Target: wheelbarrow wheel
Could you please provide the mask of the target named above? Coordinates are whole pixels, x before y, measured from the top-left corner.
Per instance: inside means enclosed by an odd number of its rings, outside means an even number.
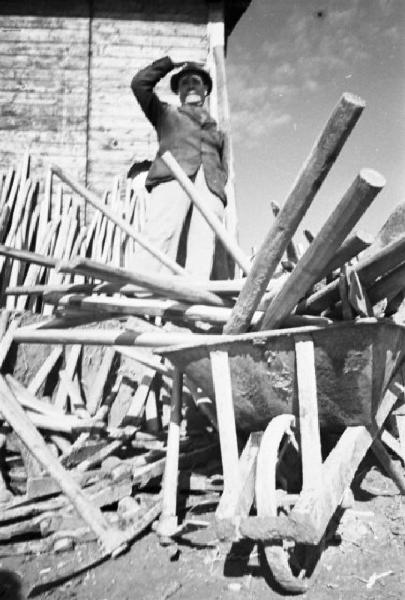
[[[276,484],[279,477],[280,468],[287,450],[295,452],[297,460],[297,467],[294,472],[300,471],[299,464],[299,449],[293,431],[296,419],[291,415],[281,415],[272,419],[263,435],[257,458],[256,483],[255,493],[257,514],[262,517],[271,516],[277,516],[280,507],[278,499],[282,490],[277,490]],[[305,575],[309,568],[307,564],[313,553],[313,548],[301,545],[297,545],[293,542],[264,542],[263,547],[263,558],[266,562],[276,582],[282,589],[291,593],[304,593],[308,588],[311,582]],[[286,469],[283,473],[284,485],[286,485]]]

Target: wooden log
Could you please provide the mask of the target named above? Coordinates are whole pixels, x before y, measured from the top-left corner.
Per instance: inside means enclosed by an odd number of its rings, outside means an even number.
[[[334,256],[326,267],[320,278],[321,279],[351,260],[372,244],[374,237],[370,234],[360,230],[355,232],[345,239],[341,245],[336,251]]]
[[[63,491],[68,497],[75,508],[99,539],[106,554],[111,554],[121,550],[126,546],[125,535],[109,526],[99,509],[92,504],[79,486],[48,449],[42,437],[26,415],[16,400],[13,394],[2,377],[0,377],[0,411],[19,437],[44,468],[58,483]]]
[[[197,335],[190,332],[186,333],[171,333],[167,332],[157,333],[153,332],[149,333],[137,333],[133,331],[112,329],[108,330],[94,329],[76,329],[72,330],[50,329],[34,329],[30,327],[20,327],[14,334],[14,339],[15,343],[76,344],[118,346],[135,346],[156,347],[180,344],[199,343],[204,343],[207,341],[223,341],[223,337],[219,335]]]
[[[215,294],[203,290],[197,286],[193,285],[192,281],[185,278],[180,278],[161,276],[132,271],[99,263],[94,260],[79,257],[67,263],[63,262],[58,264],[58,271],[67,272],[81,273],[91,277],[103,279],[109,281],[127,283],[131,282],[146,288],[161,295],[194,303],[202,303],[212,305],[221,306],[225,303],[220,297]]]
[[[366,258],[362,259],[352,267],[356,272],[363,286],[367,289],[375,283],[378,278],[389,273],[405,262],[405,234],[404,234],[372,254],[368,254]],[[300,302],[296,312],[303,313],[319,313],[335,303],[339,300],[338,280],[335,280],[320,290],[311,295],[306,299]]]
[[[405,289],[405,264],[401,264],[401,265],[386,275],[383,276],[370,287],[367,291],[368,297],[372,305],[376,304],[383,299],[386,298],[388,302],[394,299],[399,293]]]
[[[319,278],[320,273],[324,272],[325,267],[333,257],[335,253],[354,225],[364,213],[378,193],[385,186],[385,179],[378,173],[369,169],[363,169],[357,177],[304,255],[301,259],[283,287],[270,304],[265,314],[261,328],[266,329],[276,328],[293,309],[306,292]]]
[[[274,224],[271,228],[256,256],[248,276],[245,286],[241,292],[229,320],[224,329],[224,333],[230,334],[245,332],[249,326],[251,319],[276,268],[280,261],[288,243],[292,238],[298,226],[358,119],[364,107],[364,103],[361,99],[348,94],[344,94],[332,114],[300,172]]]
[[[199,193],[190,179],[170,152],[168,151],[162,154],[161,158],[195,206],[207,222],[225,248],[244,272],[248,273],[250,269],[250,262],[247,256],[243,252],[234,239],[228,232],[225,227],[217,217],[206,208],[204,200]]]
[[[72,187],[72,189],[87,201],[91,205],[103,214],[106,218],[110,220],[129,236],[137,242],[174,273],[179,274],[185,274],[184,269],[170,259],[158,249],[153,247],[144,237],[120,217],[115,214],[115,212],[107,208],[99,199],[96,195],[74,180],[63,171],[60,167],[53,165],[52,170],[60,179]]]

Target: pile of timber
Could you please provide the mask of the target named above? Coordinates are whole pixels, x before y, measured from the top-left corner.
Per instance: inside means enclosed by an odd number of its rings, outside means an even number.
[[[169,152],[162,157],[193,202],[206,219],[244,276],[232,280],[196,281],[186,271],[148,243],[134,224],[137,207],[129,192],[121,206],[118,191],[113,198],[114,209],[59,168],[52,167],[50,176],[64,183],[55,206],[46,183],[44,199],[35,206],[25,163],[16,176],[2,179],[2,241],[3,295],[7,309],[2,316],[0,412],[3,418],[2,431],[1,491],[4,503],[0,508],[0,541],[12,542],[16,536],[35,534],[43,537],[12,548],[61,548],[93,535],[101,542],[104,553],[115,555],[160,513],[160,494],[145,508],[142,487],[162,475],[169,414],[169,399],[176,370],[151,351],[155,348],[204,342],[220,336],[258,330],[306,326],[327,327],[335,321],[398,314],[405,282],[405,234],[386,224],[376,239],[353,229],[384,185],[384,178],[374,170],[362,169],[316,236],[306,232],[307,249],[303,253],[293,240],[300,223],[363,110],[363,100],[345,93],[324,127],[281,208],[273,206],[276,217],[252,263],[224,227],[206,208],[194,187]],[[186,469],[200,460],[205,463],[215,447],[210,430],[216,425],[213,419],[200,438],[183,436],[179,468]],[[136,244],[142,245],[166,266],[167,275],[146,274],[136,262]],[[198,383],[185,379],[184,387],[198,406],[202,405]],[[40,361],[30,378],[20,372],[30,346],[30,359]],[[96,211],[89,225],[81,222],[81,200]],[[43,313],[34,324],[20,322],[28,308]],[[92,374],[86,378],[85,369],[93,360]],[[115,512],[99,510],[113,505]],[[94,346],[101,350],[94,360]]]

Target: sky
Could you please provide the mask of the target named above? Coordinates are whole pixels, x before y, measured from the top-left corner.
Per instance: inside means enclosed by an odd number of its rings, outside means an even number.
[[[271,200],[282,206],[302,165],[343,93],[350,92],[360,96],[366,103],[366,107],[311,206],[294,239],[306,248],[303,229],[308,229],[315,235],[363,167],[378,170],[388,182],[355,228],[376,234],[394,207],[405,200],[405,0],[254,0],[235,28],[228,41],[227,62],[228,91],[230,103],[240,244],[249,254],[252,247],[258,248],[274,221],[271,209]]]

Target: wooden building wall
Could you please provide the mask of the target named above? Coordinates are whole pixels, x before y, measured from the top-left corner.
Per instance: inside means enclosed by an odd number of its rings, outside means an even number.
[[[18,163],[26,149],[30,148],[34,169],[41,170],[48,162],[55,162],[83,182],[100,192],[110,186],[113,176],[125,174],[133,159],[139,161],[152,158],[156,150],[155,134],[137,105],[129,86],[134,73],[149,62],[166,54],[175,53],[177,58],[206,61],[209,52],[208,25],[210,8],[207,0],[180,1],[168,0],[72,0],[68,3],[51,0],[3,0],[0,4],[0,171]],[[161,95],[168,98],[167,79],[160,91]]]

